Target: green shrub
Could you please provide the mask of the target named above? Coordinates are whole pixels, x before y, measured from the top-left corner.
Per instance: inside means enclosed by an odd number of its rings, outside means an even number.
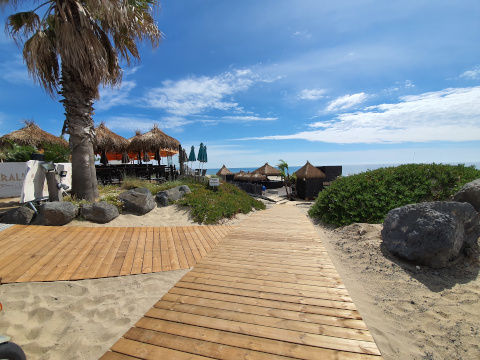
[[[230,218],[239,213],[248,213],[253,209],[265,209],[265,205],[261,202],[253,198],[233,185],[222,183],[216,190],[212,190],[205,186],[194,189],[191,194],[186,194],[184,198],[178,201],[180,205],[187,205],[191,207],[191,214],[194,220],[200,223],[213,224],[224,218]]]
[[[320,193],[316,201],[309,211],[310,217],[319,218],[324,222],[342,226],[357,222],[377,223],[382,222],[389,211],[395,208],[410,204],[428,201],[436,201],[447,200],[465,184],[480,177],[480,171],[473,166],[467,167],[463,165],[423,164],[409,164],[396,167],[381,168],[342,178],[335,181],[326,189]]]
[[[59,144],[54,143],[44,144],[44,151],[45,161],[51,161],[55,163],[61,163],[70,162],[69,158],[71,152],[69,148]]]

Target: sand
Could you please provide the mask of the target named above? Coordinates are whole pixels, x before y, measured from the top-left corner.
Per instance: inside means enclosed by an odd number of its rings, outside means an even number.
[[[410,265],[388,254],[381,245],[381,225],[357,224],[337,229],[314,222],[315,227],[350,294],[374,337],[383,356],[386,360],[403,359],[480,359],[480,307],[479,302],[480,286],[478,262],[462,260],[448,269],[436,270]],[[22,345],[29,359],[65,359],[66,353],[68,359],[97,359],[104,353],[167,291],[189,270],[180,270],[155,274],[139,275],[105,279],[46,283],[9,284],[0,286],[0,301],[4,306],[4,314],[0,318],[0,331],[13,337],[16,342]],[[150,215],[140,216],[122,214],[116,224],[98,225],[80,221],[69,225],[100,226],[171,226],[195,225],[183,208],[173,206],[155,209]],[[288,202],[306,214],[309,202]],[[243,215],[227,222],[237,223],[247,216]],[[365,234],[359,236],[359,229],[365,229]]]

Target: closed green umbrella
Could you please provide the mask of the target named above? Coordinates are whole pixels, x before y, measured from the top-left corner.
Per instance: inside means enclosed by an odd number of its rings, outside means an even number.
[[[202,163],[202,171],[203,169],[203,164],[207,162],[207,155],[206,146],[202,145],[204,144],[202,142],[200,145],[199,153],[197,159],[198,161]]]
[[[188,158],[188,162],[192,162],[196,161],[195,151],[194,146],[191,146],[191,150]]]

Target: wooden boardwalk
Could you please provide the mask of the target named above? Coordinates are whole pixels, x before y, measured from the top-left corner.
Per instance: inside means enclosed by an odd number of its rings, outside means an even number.
[[[234,227],[228,226],[150,227],[64,227],[30,226],[16,225],[0,232],[0,283],[92,279],[190,268],[213,248]]]
[[[235,227],[216,247],[205,256],[112,347],[100,360],[155,359],[335,359],[381,359],[379,350],[337,273],[314,228],[307,218],[291,205],[277,205],[272,209],[254,214]]]

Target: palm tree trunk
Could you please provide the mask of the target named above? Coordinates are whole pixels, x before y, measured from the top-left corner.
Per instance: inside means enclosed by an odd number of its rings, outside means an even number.
[[[93,112],[93,100],[95,97],[95,92],[83,84],[77,70],[68,68],[62,63],[61,95],[65,98],[62,100],[66,113],[66,119],[64,125],[64,131],[70,135],[69,142],[72,158],[72,195],[79,199],[84,199],[88,201],[93,201],[99,198],[96,175],[93,145],[92,141],[94,137],[94,123],[92,118]]]

